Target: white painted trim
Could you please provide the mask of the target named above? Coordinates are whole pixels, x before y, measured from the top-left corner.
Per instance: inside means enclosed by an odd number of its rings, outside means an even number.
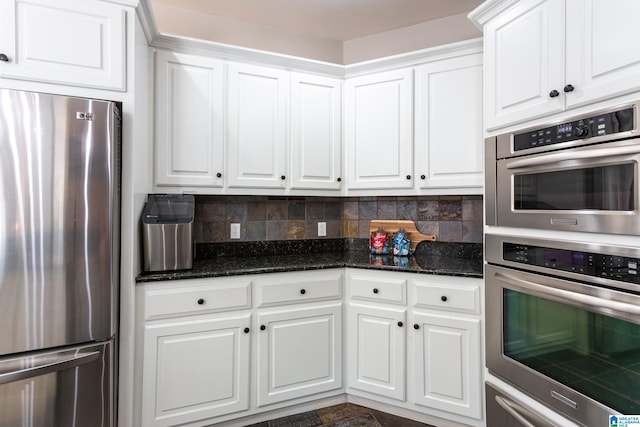
[[[153,39],[158,36],[159,33],[154,13],[149,0],[138,0],[133,0],[138,4],[136,8],[136,13],[147,41],[150,44]]]
[[[484,25],[489,21],[493,19],[509,8],[521,0],[487,0],[467,15],[470,20],[481,30],[483,30]]]

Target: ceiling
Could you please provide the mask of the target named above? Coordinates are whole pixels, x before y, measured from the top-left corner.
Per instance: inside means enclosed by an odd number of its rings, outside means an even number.
[[[165,5],[193,10],[201,13],[281,31],[337,41],[345,41],[372,35],[450,16],[470,12],[484,0],[150,0],[151,4]]]

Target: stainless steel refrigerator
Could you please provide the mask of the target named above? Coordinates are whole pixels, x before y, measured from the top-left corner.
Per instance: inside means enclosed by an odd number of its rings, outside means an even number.
[[[119,271],[119,152],[120,118],[117,104],[113,102],[56,96],[22,91],[0,90],[0,426],[59,427],[109,427],[115,425],[115,366]]]

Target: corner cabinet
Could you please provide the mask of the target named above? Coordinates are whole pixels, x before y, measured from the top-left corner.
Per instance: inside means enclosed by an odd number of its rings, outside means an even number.
[[[224,182],[224,98],[223,61],[204,57],[160,50],[156,52],[155,65],[156,72],[155,85],[156,100],[155,105],[155,181],[157,186],[190,186],[220,188]]]
[[[484,24],[485,46],[485,126],[490,130],[636,91],[640,88],[640,52],[636,49],[619,49],[615,47],[640,38],[640,31],[635,18],[640,12],[640,3],[630,0],[618,0],[614,8],[607,0],[588,0],[576,2],[561,0],[529,0],[516,3],[494,16],[488,10],[486,22],[481,15],[478,22]]]
[[[349,78],[345,82],[345,129],[346,163],[349,190],[372,189],[413,189],[413,86],[414,68],[403,69]]]
[[[126,61],[126,11],[122,6],[101,1],[73,0],[58,0],[54,2],[47,0],[3,0],[0,5],[0,77],[122,91],[126,89],[125,67]]]
[[[439,189],[443,192],[451,188],[475,188],[482,192],[483,180],[482,66],[482,53],[474,53],[427,63],[416,68],[415,137],[415,164],[416,186],[421,189]]]

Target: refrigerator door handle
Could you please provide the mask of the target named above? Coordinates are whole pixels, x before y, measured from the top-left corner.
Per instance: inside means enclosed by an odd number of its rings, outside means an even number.
[[[4,373],[0,373],[0,384],[6,384],[44,375],[50,373],[72,368],[96,361],[100,355],[100,351],[93,351],[93,352],[77,354],[71,357],[67,355],[57,357],[52,360],[48,359],[45,363],[32,367]]]

